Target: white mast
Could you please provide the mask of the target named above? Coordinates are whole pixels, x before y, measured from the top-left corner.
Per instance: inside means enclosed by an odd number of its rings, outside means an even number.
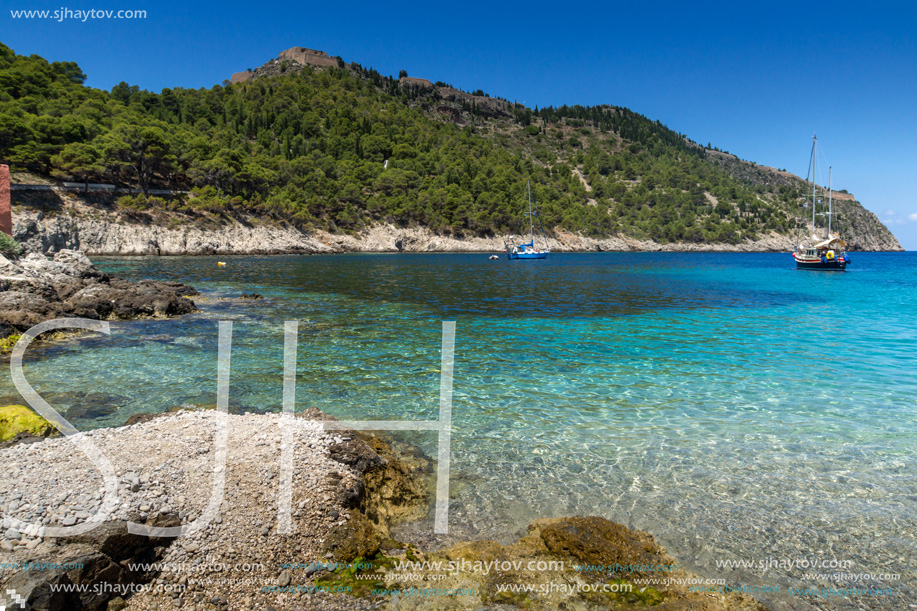
[[[829,184],[828,188],[829,192],[829,200],[828,223],[827,227],[828,231],[827,239],[831,237],[831,217],[833,213],[832,202],[832,168],[833,167],[829,166]]]
[[[812,179],[813,185],[813,191],[812,208],[813,206],[812,218],[813,236],[817,235],[816,234],[815,218],[816,214],[816,195],[817,175],[816,171],[817,157],[817,135],[813,135],[813,144],[812,167],[813,175]]]
[[[530,185],[530,181],[527,182],[529,210],[530,224],[530,241],[532,244],[534,250],[534,241],[533,220],[531,192]]]

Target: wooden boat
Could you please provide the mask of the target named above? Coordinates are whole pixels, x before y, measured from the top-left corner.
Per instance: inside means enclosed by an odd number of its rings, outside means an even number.
[[[832,235],[831,230],[833,211],[833,192],[831,188],[832,173],[829,167],[829,182],[827,190],[828,208],[827,213],[817,213],[817,206],[821,200],[817,199],[817,184],[816,175],[817,153],[817,136],[813,136],[813,144],[810,168],[812,172],[813,183],[812,200],[812,246],[798,245],[792,254],[798,269],[832,271],[844,271],[851,261],[845,250],[847,245],[837,232]],[[823,216],[827,218],[825,239],[817,238],[816,216]]]
[[[803,250],[798,250],[793,253],[798,269],[844,271],[850,262],[849,257],[845,251],[846,243],[838,236],[834,236]]]

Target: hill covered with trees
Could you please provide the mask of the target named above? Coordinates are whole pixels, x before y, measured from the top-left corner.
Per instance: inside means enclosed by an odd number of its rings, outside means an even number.
[[[795,236],[803,227],[805,183],[792,175],[743,162],[625,108],[610,106],[530,109],[513,102],[401,75],[397,79],[340,59],[321,68],[277,59],[247,74],[245,81],[198,89],[167,88],[156,94],[122,82],[109,92],[86,87],[81,69],[73,62],[49,62],[37,56],[21,56],[0,43],[0,160],[14,169],[64,180],[107,183],[139,189],[140,195],[119,197],[116,204],[125,211],[170,210],[213,217],[247,215],[291,223],[302,229],[353,233],[381,223],[424,228],[452,237],[516,234],[522,229],[525,183],[530,179],[545,228],[598,237],[620,235],[666,243],[741,243],[772,233]],[[877,219],[864,221],[858,202],[836,221],[838,229],[890,233]],[[172,189],[172,196],[149,196],[150,189]]]

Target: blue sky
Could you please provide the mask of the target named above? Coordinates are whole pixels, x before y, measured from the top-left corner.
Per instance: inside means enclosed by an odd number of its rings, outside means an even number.
[[[108,89],[121,80],[157,91],[165,87],[210,87],[237,71],[260,65],[291,45],[317,48],[391,75],[404,68],[410,75],[449,82],[464,89],[478,89],[532,106],[608,103],[630,107],[702,143],[710,142],[743,158],[806,176],[812,133],[817,132],[826,159],[834,168],[834,187],[848,190],[885,222],[909,251],[917,247],[917,8],[896,4],[775,2],[683,3],[475,3],[187,2],[132,0],[60,0],[56,3],[28,0],[4,0],[0,20],[0,40],[21,54],[38,54],[50,60],[76,60],[88,75],[87,85]],[[146,19],[37,20],[12,19],[10,9],[147,10]]]

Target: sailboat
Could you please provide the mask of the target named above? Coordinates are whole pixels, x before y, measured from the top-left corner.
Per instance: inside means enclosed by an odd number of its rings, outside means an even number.
[[[545,248],[540,250],[535,247],[534,242],[534,217],[538,215],[537,208],[533,208],[531,193],[530,180],[527,183],[527,189],[529,209],[528,215],[530,220],[530,241],[524,244],[514,245],[505,244],[506,251],[508,259],[512,260],[517,259],[545,259],[550,252],[539,215],[539,223],[541,231],[545,244]]]
[[[831,185],[832,175],[831,168],[829,168],[828,203],[828,213],[816,213],[817,204],[821,200],[817,200],[817,181],[815,172],[817,160],[817,136],[813,136],[812,160],[811,164],[813,188],[812,195],[812,246],[804,246],[800,244],[792,253],[798,269],[837,271],[844,271],[851,261],[845,250],[847,245],[838,233],[832,234],[831,229],[831,221],[833,214],[833,193]],[[819,238],[816,226],[816,216],[827,216],[825,239]]]

